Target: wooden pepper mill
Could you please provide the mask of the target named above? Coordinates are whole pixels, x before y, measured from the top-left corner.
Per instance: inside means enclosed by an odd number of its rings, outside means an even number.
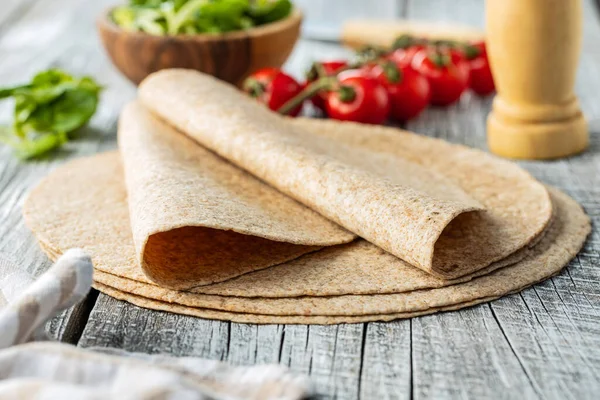
[[[487,48],[497,90],[492,111],[488,118],[487,131],[489,148],[492,152],[505,157],[524,159],[546,159],[567,156],[583,151],[588,146],[588,134],[587,125],[574,92],[575,76],[581,49],[582,29],[582,0],[486,0],[486,15]]]

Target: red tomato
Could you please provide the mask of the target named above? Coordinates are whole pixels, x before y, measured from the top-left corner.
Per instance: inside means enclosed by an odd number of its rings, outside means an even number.
[[[392,62],[387,63],[373,68],[373,74],[382,84],[387,90],[390,101],[390,116],[394,119],[400,121],[407,121],[419,115],[428,106],[431,95],[431,90],[428,80],[409,66],[400,67]]]
[[[470,69],[470,88],[476,93],[482,96],[489,95],[495,91],[495,86],[487,55],[486,47],[484,42],[478,42],[465,47],[464,54],[468,61]]]
[[[395,62],[398,66],[402,67],[411,65],[412,62],[415,56],[418,52],[427,48],[426,44],[420,44],[411,46],[405,49],[404,48],[400,48],[392,52],[387,58]]]
[[[264,68],[254,73],[245,80],[243,85],[244,91],[248,93],[260,102],[265,104],[272,110],[276,111],[288,101],[300,93],[303,88],[295,79],[276,68]],[[296,116],[301,112],[302,104],[290,111],[289,115]]]
[[[378,62],[372,61],[374,62],[369,62],[361,66],[357,69],[353,70],[349,70],[348,72],[351,72],[357,75],[362,75],[367,77],[376,78],[377,71],[380,67]]]
[[[348,62],[344,60],[335,60],[331,61],[314,62],[306,75],[307,81],[305,85],[323,77],[336,75],[339,71],[347,67]],[[327,95],[325,91],[319,91],[311,100],[315,107],[316,107],[325,113],[325,104]]]
[[[417,53],[413,60],[412,66],[429,81],[431,89],[431,104],[443,106],[451,104],[458,100],[469,85],[470,71],[469,64],[459,52],[442,49],[425,49]]]
[[[328,115],[332,118],[340,120],[374,124],[380,124],[384,122],[388,116],[390,109],[390,102],[386,89],[375,79],[364,75],[355,71],[348,71],[339,75],[339,89],[328,92],[326,104],[326,108]]]

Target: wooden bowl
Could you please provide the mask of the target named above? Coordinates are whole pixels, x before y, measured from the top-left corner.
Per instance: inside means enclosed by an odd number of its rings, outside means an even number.
[[[280,67],[289,56],[299,36],[302,14],[296,9],[285,19],[246,30],[217,34],[208,34],[165,36],[152,35],[141,32],[129,32],[122,29],[110,19],[111,8],[97,19],[97,26],[102,42],[114,65],[131,81],[138,84],[148,75],[158,70],[170,68],[181,68],[194,69],[214,76],[228,82],[238,85],[251,73],[263,67]]]

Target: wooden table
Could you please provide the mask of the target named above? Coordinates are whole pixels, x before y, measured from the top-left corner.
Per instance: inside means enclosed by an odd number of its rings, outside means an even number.
[[[594,220],[595,228],[584,249],[561,275],[504,299],[462,310],[394,322],[325,326],[275,325],[249,325],[199,319],[143,309],[93,291],[85,302],[51,321],[47,327],[55,338],[83,346],[117,347],[132,351],[200,356],[238,364],[281,363],[311,376],[320,395],[342,399],[371,398],[532,398],[579,399],[600,397],[600,208],[600,21],[592,0],[585,2],[585,44],[576,88],[591,126],[591,147],[585,155],[553,162],[526,162],[520,163],[540,180],[562,188],[581,203]],[[32,273],[40,273],[50,265],[23,222],[21,208],[25,195],[42,177],[65,160],[115,148],[116,121],[121,106],[135,95],[135,90],[110,64],[101,48],[93,26],[94,18],[107,6],[106,1],[64,0],[2,0],[0,15],[0,85],[23,82],[38,71],[52,66],[64,68],[78,74],[89,73],[106,86],[100,109],[81,138],[49,161],[18,163],[7,147],[0,147],[0,250]],[[485,149],[485,118],[492,100],[465,95],[459,104],[446,109],[431,109],[407,127],[413,131]],[[483,0],[406,0],[394,2],[400,16],[424,19],[447,19],[482,26]],[[300,42],[288,64],[289,70],[299,75],[312,59],[347,54],[337,45]],[[0,104],[0,123],[10,122],[9,104]]]

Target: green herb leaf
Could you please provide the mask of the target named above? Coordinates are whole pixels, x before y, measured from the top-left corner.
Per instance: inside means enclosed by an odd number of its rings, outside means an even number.
[[[136,31],[136,13],[134,9],[127,7],[121,6],[115,8],[112,13],[112,17],[115,23],[120,26],[126,30],[131,31]]]
[[[4,131],[0,128],[0,142],[13,147],[15,155],[20,159],[25,160],[35,158],[47,153],[61,146],[69,140],[65,133],[49,133],[38,135],[29,139],[17,139],[11,136],[5,132],[10,132],[10,128],[6,128]]]
[[[53,69],[37,74],[29,84],[4,89],[0,89],[0,98],[15,97],[14,120],[12,128],[3,128],[0,132],[0,141],[14,148],[18,157],[26,159],[38,156],[56,148],[67,142],[69,134],[85,125],[96,111],[101,87],[90,77],[76,78],[60,70]]]
[[[273,22],[284,18],[289,15],[293,7],[291,2],[288,0],[255,0],[250,8],[249,13],[252,18],[259,24],[263,24]]]

